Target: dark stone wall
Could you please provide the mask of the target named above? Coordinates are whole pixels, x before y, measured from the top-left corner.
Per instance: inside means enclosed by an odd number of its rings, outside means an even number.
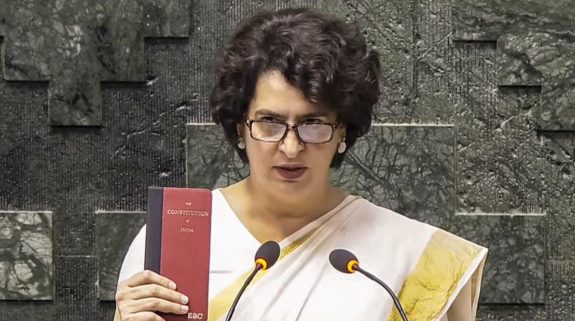
[[[571,320],[575,314],[575,24],[575,7],[570,1],[436,0],[384,0],[214,1],[148,0],[0,0],[0,45],[2,49],[0,84],[0,312],[0,321],[41,320],[112,320],[113,298],[119,266],[133,236],[143,224],[146,189],[148,185],[214,187],[225,186],[247,175],[246,169],[223,140],[222,131],[211,123],[206,101],[212,82],[215,57],[233,27],[243,18],[261,10],[300,6],[317,7],[359,24],[370,44],[382,55],[382,95],[372,130],[348,155],[342,168],[332,174],[334,182],[357,194],[412,217],[444,228],[491,248],[483,284],[478,320]]]

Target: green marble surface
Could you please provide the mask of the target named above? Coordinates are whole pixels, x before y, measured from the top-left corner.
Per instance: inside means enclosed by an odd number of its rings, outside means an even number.
[[[513,216],[503,215],[495,216],[457,215],[452,218],[450,230],[456,234],[469,240],[487,246],[489,251],[484,271],[480,302],[486,304],[533,303],[540,304],[545,304],[545,243],[547,228],[545,216]]]
[[[55,280],[56,286],[55,302],[53,320],[98,320],[99,315],[97,308],[97,283],[98,279],[97,270],[97,261],[95,256],[91,255],[85,255],[81,256],[59,256],[56,262]]]
[[[0,211],[0,300],[53,300],[54,290],[53,244],[52,235],[53,228],[52,221],[52,213],[45,212]]]
[[[500,0],[478,1],[463,0],[454,2],[454,24],[455,32],[454,39],[466,41],[488,40],[497,42],[497,58],[496,62],[497,78],[497,86],[541,86],[541,102],[534,111],[533,117],[538,128],[545,130],[575,130],[575,85],[572,80],[575,76],[575,25],[573,21],[575,10],[572,1],[564,0],[543,2],[530,0],[516,1],[504,1]]]
[[[145,223],[145,212],[100,212],[96,214],[96,251],[98,267],[98,299],[108,301],[114,301],[118,278],[122,263],[132,241]]]
[[[334,172],[332,176],[335,184],[354,194],[359,195],[377,204],[391,209],[412,218],[445,228],[449,227],[449,221],[454,211],[454,136],[455,132],[453,127],[385,126],[373,126],[367,136],[360,139],[348,154],[340,170]]]
[[[382,80],[382,96],[375,110],[377,121],[396,122],[413,119],[434,119],[437,111],[417,105],[414,99],[417,89],[417,85],[414,81],[413,75],[416,68],[416,54],[413,42],[413,5],[410,1],[396,0],[378,0],[374,1],[349,0],[340,2],[334,1],[326,1],[322,2],[322,8],[327,10],[348,20],[356,22],[361,29],[370,46],[378,52],[381,58]]]
[[[54,0],[47,1],[19,0],[6,0],[2,17],[5,26],[4,71],[5,79],[12,81],[48,81],[49,113],[50,126],[102,126],[102,103],[100,81],[119,81],[142,82],[146,81],[146,62],[144,52],[144,37],[185,37],[189,35],[189,17],[190,3],[186,1],[161,0],[133,1],[103,1],[74,0],[70,1]]]

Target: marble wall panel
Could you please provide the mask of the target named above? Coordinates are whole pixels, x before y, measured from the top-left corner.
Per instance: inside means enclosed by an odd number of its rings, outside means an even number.
[[[100,300],[113,301],[116,290],[119,273],[124,258],[132,241],[145,223],[145,212],[96,212],[96,253],[98,260],[98,296]]]
[[[5,17],[8,9],[8,3],[7,1],[3,1],[1,2],[0,3],[0,17]],[[4,23],[2,22],[0,22],[0,45],[2,42],[3,38],[5,34],[5,30]]]
[[[5,76],[7,80],[22,81],[49,81],[49,117],[51,125],[102,126],[102,100],[100,90],[100,81],[146,81],[146,69],[144,51],[144,36],[165,37],[179,37],[188,35],[190,2],[170,0],[158,1],[89,1],[85,0],[63,1],[26,1],[8,1],[2,18],[5,23]]]
[[[489,0],[477,1],[454,1],[454,17],[455,39],[467,41],[486,40],[497,41],[497,85],[506,86],[541,86],[541,103],[533,112],[533,117],[537,127],[546,130],[575,130],[575,86],[571,80],[575,77],[574,61],[575,53],[575,26],[572,22],[572,18],[575,14],[575,8],[570,0],[562,0],[550,2]]]
[[[98,320],[101,321],[106,321],[113,320],[115,314],[116,304],[115,306],[115,301],[100,301],[99,305],[98,306]]]
[[[360,27],[364,36],[367,40],[369,45],[378,52],[381,58],[382,79],[380,88],[382,92],[381,99],[375,109],[376,122],[409,122],[414,119],[419,120],[436,119],[435,110],[422,108],[416,104],[416,85],[414,81],[415,60],[417,55],[417,51],[414,45],[414,37],[413,26],[415,22],[414,7],[414,1],[390,0],[377,0],[373,1],[353,0],[345,1],[325,1],[321,3],[321,8],[355,23]]]
[[[220,126],[213,125],[201,125],[187,124],[186,127],[187,132],[186,149],[187,186],[199,188],[207,188],[211,189],[216,188],[225,187],[241,180],[249,174],[249,169],[248,165],[244,165],[225,138],[223,131]]]
[[[318,7],[326,3],[330,3],[334,1],[316,0],[281,0],[271,1],[259,0],[255,1],[230,0],[226,1],[196,1],[193,6],[192,18],[194,29],[190,36],[191,49],[190,60],[194,62],[192,68],[188,69],[193,80],[191,90],[196,94],[196,98],[191,102],[195,112],[188,118],[188,122],[199,123],[207,123],[212,122],[211,114],[207,101],[213,85],[214,73],[218,66],[218,58],[234,27],[243,19],[263,10],[272,10],[291,7]]]
[[[530,305],[520,304],[516,305],[502,304],[484,304],[479,307],[476,321],[514,321],[518,320],[529,321],[543,321],[548,320],[546,316],[546,310],[544,305]]]
[[[47,169],[46,159],[48,151],[44,143],[49,130],[43,126],[47,121],[47,116],[42,117],[47,97],[45,92],[46,86],[37,83],[24,85],[18,84],[7,84],[0,76],[0,168],[2,175],[0,182],[0,209],[26,210],[43,209],[49,208],[49,193],[45,193],[49,186],[46,173]]]
[[[500,97],[510,98],[508,106],[525,106],[524,111],[509,121],[522,119],[522,128],[532,128],[514,142],[517,147],[526,144],[539,147],[526,153],[514,153],[510,155],[521,155],[523,165],[506,165],[530,180],[523,185],[537,194],[523,193],[529,206],[535,205],[547,214],[546,263],[546,303],[545,310],[549,319],[558,320],[568,319],[575,311],[575,301],[570,299],[575,290],[570,271],[574,255],[572,248],[574,227],[572,226],[575,182],[573,174],[575,137],[573,133],[575,109],[573,102],[573,51],[575,47],[575,29],[571,18],[575,13],[575,8],[570,1],[555,1],[551,3],[528,1],[509,2],[505,1],[463,1],[454,2],[454,25],[456,30],[455,39],[465,41],[474,46],[471,42],[488,40],[497,41],[496,58],[487,66],[481,63],[475,64],[496,71],[497,76],[489,82],[492,89],[499,85]],[[476,74],[484,80],[486,75],[476,68]],[[494,164],[509,162],[500,160]]]
[[[94,251],[95,229],[94,217],[93,213],[87,213],[85,209],[75,209],[67,207],[57,207],[54,211],[54,229],[55,255],[71,255],[88,254],[92,255]]]
[[[452,0],[435,0],[431,1],[414,1],[414,17],[413,32],[415,56],[415,67],[413,75],[416,91],[414,96],[416,109],[430,116],[414,120],[417,123],[437,123],[453,125],[455,117],[456,105],[453,99],[453,92],[457,86],[454,64],[456,58],[452,49],[452,37],[453,30],[452,17]]]
[[[546,166],[535,127],[530,118],[539,100],[538,93],[529,88],[497,87],[494,80],[493,65],[494,51],[492,47],[481,44],[461,44],[457,47],[460,59],[460,88],[456,93],[459,101],[457,113],[458,133],[457,131],[458,204],[457,211],[469,213],[542,213],[544,204],[544,186],[540,178],[551,174]]]
[[[0,209],[21,209],[52,208],[64,214],[70,213],[69,220],[75,214],[86,216],[77,223],[66,221],[71,226],[78,226],[81,230],[94,224],[83,225],[96,208],[120,210],[142,210],[145,203],[145,192],[148,185],[184,186],[184,144],[185,130],[183,124],[188,116],[195,111],[187,102],[193,95],[186,90],[189,80],[184,77],[185,71],[176,72],[179,65],[176,60],[185,60],[186,53],[181,45],[157,44],[148,49],[155,65],[149,69],[157,79],[146,87],[124,85],[104,86],[103,97],[106,104],[103,128],[50,128],[47,124],[47,116],[42,112],[46,107],[45,85],[35,83],[6,83],[0,79],[0,102],[8,104],[0,109],[0,129],[0,168],[4,174],[0,183]],[[92,243],[81,248],[88,250],[94,247]],[[78,242],[68,242],[70,246],[77,246]]]
[[[421,127],[417,126],[373,126],[367,136],[361,138],[348,154],[340,170],[334,172],[332,176],[334,183],[377,204],[391,209],[412,218],[445,228],[449,225],[449,221],[454,209],[454,128],[446,126]]]
[[[541,41],[541,35],[535,34],[529,30],[527,26],[521,26],[519,31],[511,33],[507,33],[498,38],[497,42],[496,63],[497,68],[496,73],[497,77],[495,82],[500,86],[524,86],[541,87],[544,80],[541,72],[535,68],[528,54],[532,49],[533,43],[537,43]]]
[[[552,171],[553,175],[548,175],[544,177],[545,191],[546,195],[545,202],[545,207],[548,213],[549,219],[548,230],[549,228],[548,243],[548,255],[551,260],[566,261],[575,260],[575,252],[573,245],[575,242],[575,223],[575,179],[575,133],[550,133],[541,134],[541,145],[544,152],[545,159]],[[558,273],[557,278],[551,277],[551,280],[555,281],[565,279],[569,274]],[[575,282],[575,273],[569,279]],[[571,285],[574,282],[566,282]]]
[[[55,320],[68,321],[75,321],[80,320],[93,321],[98,320],[97,305],[97,276],[96,257],[87,255],[79,255],[77,256],[61,256],[57,258],[56,270],[55,313]]]
[[[549,175],[545,178],[547,198],[546,203],[546,208],[548,212],[548,225],[546,273],[547,299],[546,306],[550,320],[566,320],[575,314],[575,272],[573,268],[575,260],[575,232],[575,169],[575,133],[571,132],[557,133],[550,132],[541,136],[541,141],[545,154],[545,159],[554,170],[554,175]]]
[[[40,318],[44,320],[55,320],[55,311],[53,302],[44,300],[40,301],[36,300],[32,301],[15,301],[11,300],[9,301],[0,301],[0,312],[1,310],[0,319],[2,321],[23,321]]]
[[[54,288],[54,278],[52,228],[52,212],[0,211],[0,300],[53,300]]]
[[[546,216],[471,215],[457,215],[452,218],[451,231],[473,242],[487,247],[489,251],[484,272],[480,299],[481,303],[498,304],[545,304],[545,262]]]

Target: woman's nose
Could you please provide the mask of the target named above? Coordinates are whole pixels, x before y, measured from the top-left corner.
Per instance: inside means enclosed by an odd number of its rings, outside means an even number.
[[[299,137],[298,137],[296,128],[289,128],[287,133],[283,140],[281,140],[278,147],[281,151],[285,153],[288,158],[295,158],[304,148],[304,143],[300,141]]]

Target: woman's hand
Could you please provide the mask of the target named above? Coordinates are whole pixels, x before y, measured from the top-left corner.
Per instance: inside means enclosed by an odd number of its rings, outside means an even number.
[[[146,270],[134,275],[120,284],[115,296],[116,304],[116,314],[115,321],[161,321],[165,320],[154,312],[159,312],[179,314],[184,314],[188,312],[188,298],[184,295],[175,291],[177,285],[170,280],[152,271]]]

